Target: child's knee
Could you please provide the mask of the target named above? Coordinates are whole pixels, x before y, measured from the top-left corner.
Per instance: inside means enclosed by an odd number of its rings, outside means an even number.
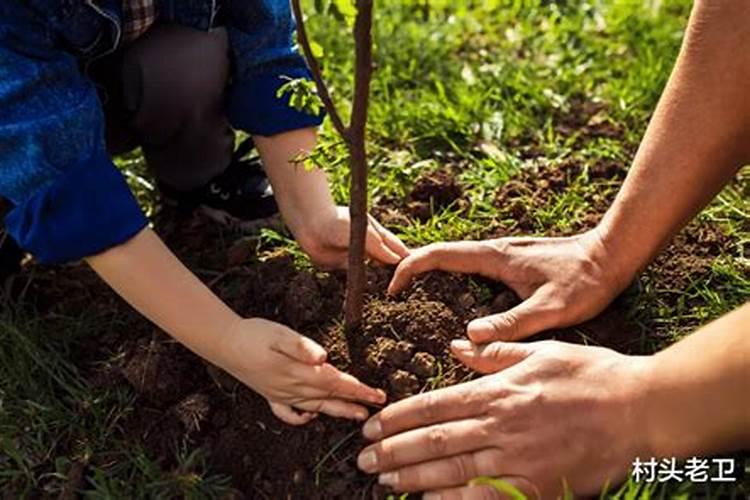
[[[131,113],[134,128],[150,142],[159,142],[167,139],[180,130],[205,117],[223,113],[224,95],[229,75],[229,60],[226,33],[218,31],[208,33],[177,26],[158,26],[140,40],[124,55],[122,69],[124,107]]]

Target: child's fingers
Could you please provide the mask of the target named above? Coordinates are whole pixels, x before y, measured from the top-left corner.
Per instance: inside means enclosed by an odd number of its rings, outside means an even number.
[[[330,416],[361,421],[367,420],[369,414],[368,410],[363,406],[341,400],[331,399],[320,399],[307,401],[295,405],[295,407],[303,410],[323,413]]]
[[[317,417],[317,412],[307,412],[309,411],[301,412],[295,411],[291,406],[278,403],[269,402],[270,408],[276,417],[288,424],[297,426],[306,424]]]
[[[327,354],[324,348],[312,340],[295,332],[285,326],[276,324],[278,337],[272,346],[272,349],[293,359],[307,364],[318,365],[323,364],[326,360]]]
[[[378,261],[387,264],[395,264],[401,261],[403,259],[387,245],[381,235],[372,224],[368,224],[366,242],[366,249],[369,256]]]
[[[395,235],[390,231],[384,227],[372,216],[368,215],[370,223],[380,235],[385,243],[391,250],[402,258],[404,258],[408,256],[410,252],[407,246]]]
[[[361,382],[352,375],[342,372],[329,364],[325,364],[313,367],[300,365],[290,366],[290,373],[294,378],[304,381],[306,389],[304,393],[306,397],[324,399],[333,398],[364,402],[376,405],[383,404],[386,400],[386,395],[382,390],[373,388]]]

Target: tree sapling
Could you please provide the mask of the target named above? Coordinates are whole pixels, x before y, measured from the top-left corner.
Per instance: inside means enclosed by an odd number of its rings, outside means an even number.
[[[356,13],[353,32],[355,41],[355,71],[354,94],[350,123],[345,125],[322,76],[320,65],[314,53],[306,28],[299,0],[292,0],[292,6],[297,25],[298,40],[310,68],[318,95],[329,116],[334,127],[344,142],[349,153],[351,174],[349,211],[350,215],[350,235],[345,306],[345,324],[347,331],[354,331],[361,325],[363,313],[364,295],[366,284],[365,261],[365,247],[367,230],[369,222],[367,213],[368,169],[366,146],[366,130],[372,69],[372,22],[373,0],[356,0]]]

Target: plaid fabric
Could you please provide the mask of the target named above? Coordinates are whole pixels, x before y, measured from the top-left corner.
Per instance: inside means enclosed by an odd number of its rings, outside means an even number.
[[[158,15],[157,0],[123,0],[123,28],[122,39],[125,44],[132,42],[145,33],[156,21]]]

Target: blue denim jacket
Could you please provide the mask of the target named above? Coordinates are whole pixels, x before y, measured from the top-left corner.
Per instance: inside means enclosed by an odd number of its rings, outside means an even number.
[[[0,0],[0,194],[12,202],[13,208],[4,218],[9,233],[41,262],[64,262],[95,254],[129,239],[148,224],[125,182],[105,150],[103,113],[93,84],[80,69],[83,61],[108,54],[119,47],[121,31],[121,0]],[[288,106],[288,98],[277,98],[276,91],[284,82],[281,76],[309,78],[308,70],[293,44],[294,25],[288,0],[166,0],[160,0],[160,21],[209,30],[220,13],[228,32],[235,63],[228,98],[228,116],[234,128],[265,136],[320,124],[322,117],[298,112]]]

